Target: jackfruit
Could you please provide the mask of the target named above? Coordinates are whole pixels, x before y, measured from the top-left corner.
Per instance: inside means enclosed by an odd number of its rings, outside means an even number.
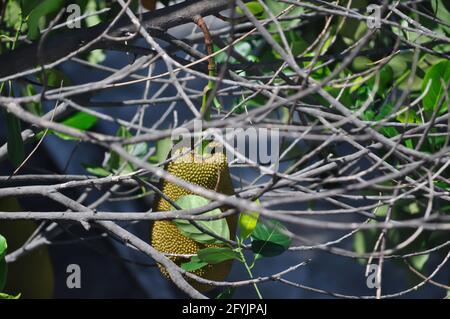
[[[199,155],[191,150],[188,154],[184,148],[173,154],[174,160],[165,165],[165,170],[171,174],[182,179],[187,182],[227,195],[233,195],[234,191],[228,167],[226,155],[222,153],[218,153],[207,155]],[[172,221],[154,221],[151,232],[151,243],[153,247],[161,252],[173,254],[195,254],[201,249],[209,247],[221,247],[221,245],[213,244],[205,244],[197,242],[183,235]],[[230,271],[231,265],[231,261],[227,261],[213,265],[207,265],[197,270],[193,271],[193,273],[205,279],[217,281],[223,281]],[[185,195],[197,195],[180,186],[162,179],[160,182],[160,190],[169,198],[174,201]],[[168,202],[159,196],[154,200],[153,211],[169,211],[174,209]],[[236,215],[230,215],[226,219],[230,232],[230,239],[234,240],[236,228],[237,219]],[[201,292],[205,292],[214,288],[213,286],[198,283],[194,280],[188,279],[189,283],[195,288]],[[178,265],[189,260],[186,258],[173,256],[168,257]],[[167,277],[169,276],[163,267],[159,266],[162,273]],[[220,208],[223,212],[230,207],[225,206]]]

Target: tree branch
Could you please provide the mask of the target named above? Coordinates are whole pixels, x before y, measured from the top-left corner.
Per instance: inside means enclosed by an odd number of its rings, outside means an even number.
[[[192,22],[192,18],[199,14],[206,16],[217,13],[227,8],[229,4],[228,0],[189,0],[177,4],[144,14],[141,25],[146,29],[160,29],[165,30],[172,27]],[[42,56],[42,62],[48,64],[56,61],[81,48],[86,44],[100,36],[106,30],[111,23],[105,22],[90,28],[76,29],[56,34],[48,38],[41,48]],[[13,51],[0,55],[0,82],[4,81],[3,77],[8,77],[17,73],[25,71],[37,65],[38,61],[37,53],[38,49],[38,43],[32,43],[34,44],[24,45]],[[117,25],[111,29],[108,35],[112,37],[117,37],[125,35],[136,30],[135,26],[125,17],[118,21]],[[84,50],[89,51],[100,48],[106,49],[113,43],[109,40],[104,39]]]

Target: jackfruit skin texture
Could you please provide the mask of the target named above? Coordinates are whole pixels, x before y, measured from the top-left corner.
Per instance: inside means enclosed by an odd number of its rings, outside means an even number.
[[[234,191],[228,167],[226,155],[220,153],[212,154],[205,157],[190,152],[177,158],[166,165],[165,170],[171,174],[180,178],[190,183],[227,195],[234,195]],[[196,254],[198,250],[209,247],[222,247],[219,245],[205,244],[199,243],[183,235],[172,221],[157,221],[153,223],[151,234],[151,243],[153,247],[161,252],[176,254]],[[223,281],[229,273],[231,266],[231,260],[213,265],[209,265],[192,272],[197,275],[206,279],[217,281]],[[160,183],[160,190],[174,202],[182,196],[194,194],[186,189],[162,179]],[[165,200],[159,196],[154,200],[153,211],[168,211],[173,210],[172,206]],[[233,241],[235,237],[237,219],[236,215],[232,215],[226,218],[230,232],[230,237]],[[199,283],[193,280],[188,279],[189,283],[195,288],[200,291],[205,292],[215,287]],[[178,265],[188,261],[189,259],[181,257],[168,257]],[[162,273],[168,278],[168,274],[164,268],[159,266]],[[225,206],[220,209],[224,211],[229,208]]]

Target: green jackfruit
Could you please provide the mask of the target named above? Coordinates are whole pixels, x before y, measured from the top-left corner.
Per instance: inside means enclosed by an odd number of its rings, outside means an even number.
[[[219,153],[201,156],[191,151],[187,154],[179,156],[172,161],[166,164],[165,170],[171,174],[182,179],[187,182],[227,195],[233,195],[234,191],[228,167],[226,155]],[[195,241],[183,235],[172,221],[157,221],[153,223],[151,233],[151,243],[153,247],[161,252],[175,254],[195,254],[201,249],[209,247],[221,247],[220,245],[212,244],[203,244]],[[223,281],[229,273],[231,266],[231,261],[227,261],[213,265],[208,265],[192,272],[195,274],[208,280]],[[178,200],[182,196],[195,194],[184,188],[165,180],[161,180],[160,185],[160,190],[168,197],[174,201]],[[168,211],[173,210],[172,206],[165,200],[159,196],[154,200],[153,211]],[[237,219],[236,215],[232,215],[226,218],[230,232],[230,237],[233,241],[235,237]],[[192,279],[188,281],[198,290],[204,292],[210,290],[214,287],[208,285],[200,284]],[[172,257],[171,255],[170,259],[179,265],[184,262],[189,260],[182,257]],[[162,267],[160,267],[161,272],[168,278],[166,270]],[[229,208],[225,206],[220,209],[224,211]]]

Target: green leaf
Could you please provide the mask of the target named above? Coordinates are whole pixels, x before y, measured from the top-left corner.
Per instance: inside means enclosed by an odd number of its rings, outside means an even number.
[[[431,84],[427,93],[424,97],[422,102],[426,111],[432,112],[435,108],[444,94],[444,91],[450,79],[450,61],[444,60],[434,65],[428,69],[422,82],[422,92],[425,92],[429,82],[431,81]],[[440,112],[446,111],[447,105],[445,102],[442,105]]]
[[[71,84],[71,81],[67,75],[60,71],[56,69],[47,69],[43,72],[45,72],[46,81],[46,85],[50,87],[57,88],[69,85]],[[44,79],[41,72],[37,76],[38,83],[42,84],[44,83]]]
[[[252,243],[252,251],[258,256],[257,260],[261,257],[272,257],[277,256],[281,254],[287,249],[282,246],[269,241],[253,240]]]
[[[389,207],[390,206],[385,204],[385,205],[378,206],[373,210],[373,214],[376,216],[380,217],[384,217],[388,214],[387,213]]]
[[[61,122],[65,125],[82,131],[90,130],[88,129],[92,128],[97,122],[97,118],[94,116],[90,114],[83,112],[78,112]],[[66,134],[57,132],[52,132],[56,135],[61,138],[65,140],[78,140],[78,139]]]
[[[14,296],[8,294],[2,293],[0,293],[0,299],[19,299],[21,296],[20,292],[18,295]]]
[[[5,238],[1,235],[0,236],[0,259],[4,258],[6,253],[7,247],[7,242]]]
[[[8,1],[6,7],[6,9],[4,13],[4,17],[3,17],[7,27],[11,28],[12,29],[18,30],[19,27],[21,22],[21,16],[20,18],[21,13],[21,9],[19,5],[16,2],[12,1]]]
[[[435,181],[435,183],[434,181],[435,185],[441,188],[448,190],[450,190],[450,184],[442,181]]]
[[[341,27],[339,32],[345,44],[350,45],[354,43],[362,37],[367,29],[367,25],[366,22],[355,20],[357,19],[346,19],[342,27]]]
[[[353,250],[359,254],[363,254],[371,251],[374,246],[379,234],[379,231],[375,229],[367,229],[369,230],[359,231],[354,234],[353,243]],[[367,263],[367,259],[359,258],[358,261],[360,264],[364,265]],[[373,220],[368,223],[372,224],[376,224],[377,222]]]
[[[266,257],[271,257],[276,256],[284,252],[289,246],[291,242],[291,238],[284,233],[288,231],[280,222],[274,221],[268,221],[268,225],[259,222],[253,232],[251,236],[253,238],[252,245],[252,251],[256,254]]]
[[[409,259],[411,263],[417,270],[421,271],[424,267],[429,258],[429,254],[425,254],[423,255],[419,255],[410,257],[410,259]]]
[[[93,64],[97,64],[101,63],[106,59],[106,55],[104,52],[104,50],[98,49],[90,52],[89,53],[87,59],[88,62]]]
[[[7,269],[7,265],[5,259],[6,252],[7,248],[7,243],[5,238],[1,235],[0,236],[0,293],[4,288],[6,283]]]
[[[228,247],[214,247],[210,248],[205,248],[198,251],[197,255],[200,260],[209,264],[217,264],[227,260],[235,259],[241,261],[241,258],[238,252],[235,251]]]
[[[375,111],[374,109],[370,109],[364,112],[364,116],[363,116],[365,120],[374,120],[379,121],[387,117],[392,113],[392,109],[393,107],[391,103],[386,103],[381,106],[379,110]],[[386,126],[381,128],[380,127],[380,132],[389,137],[397,136],[399,133],[395,127]]]
[[[236,287],[229,287],[223,291],[216,296],[215,299],[231,299],[236,289]]]
[[[171,139],[169,138],[163,138],[165,139],[158,140],[156,143],[155,150],[155,154],[148,160],[152,163],[160,163],[164,162],[167,158],[169,154],[173,144]]]
[[[243,240],[244,239],[248,238],[252,233],[256,227],[258,221],[259,215],[260,214],[256,212],[246,211],[242,211],[239,217],[240,236]],[[260,204],[259,200],[258,198],[255,202],[256,204]]]
[[[97,12],[100,8],[96,0],[89,0],[84,11],[91,13]],[[87,26],[90,27],[94,26],[100,23],[101,23],[101,19],[99,15],[92,15],[88,17],[85,20]],[[102,52],[104,51],[100,50],[98,50]]]
[[[213,82],[209,82],[209,84],[205,86],[203,93],[201,108],[201,112],[204,113],[204,119],[208,122],[211,118],[211,107],[210,107],[206,110],[207,103],[210,98],[210,97],[214,90],[214,86],[210,84]],[[221,111],[222,107],[221,103],[218,101],[216,97],[213,97],[213,105],[215,109]]]
[[[375,75],[370,78],[368,82],[368,85],[372,88],[374,88],[376,81],[378,81],[378,88],[377,93],[380,95],[385,96],[389,93],[391,88],[392,88],[392,83],[394,75],[393,69],[388,65],[384,65],[379,72],[379,76],[377,78]]]
[[[353,248],[356,253],[361,254],[365,253],[367,250],[365,237],[363,232],[361,231],[355,232],[353,244]]]
[[[202,139],[201,147],[201,151],[200,154],[203,155],[210,155],[214,147],[211,147],[211,144],[212,140],[208,139]]]
[[[447,9],[442,0],[432,0],[431,3],[433,10],[438,18],[443,21],[446,22],[450,21],[450,13]],[[448,27],[444,25],[439,23],[438,27],[445,31],[445,32],[450,33],[450,27]]]
[[[392,105],[389,103],[384,103],[379,112],[375,118],[378,121],[383,119],[390,115],[392,111]]]
[[[304,52],[308,47],[308,42],[307,42],[301,37],[299,32],[291,31],[290,31],[286,33],[289,41],[289,45],[294,56],[297,56]]]
[[[415,112],[410,109],[404,111],[398,115],[396,117],[397,120],[402,123],[417,123],[417,120]]]
[[[42,104],[39,102],[29,102],[31,103],[26,103],[25,106],[29,112],[33,113],[32,114],[40,116],[43,115]],[[33,96],[37,94],[37,93],[34,86],[30,84],[27,84],[25,88],[21,89],[24,96]]]
[[[246,41],[242,41],[235,44],[234,49],[236,52],[245,57],[246,57],[252,54],[252,50],[253,51],[251,43],[250,43]]]
[[[406,212],[412,215],[414,215],[420,213],[420,209],[418,203],[416,202],[412,202],[405,206],[404,208]]]
[[[89,129],[95,125],[97,121],[96,117],[90,114],[83,112],[78,112],[63,121],[62,124],[74,128],[85,131]]]
[[[353,68],[357,71],[363,71],[368,69],[372,63],[372,61],[368,58],[364,56],[356,56],[352,63]]]
[[[398,54],[393,57],[386,65],[390,66],[393,71],[393,75],[396,79],[403,75],[406,70],[407,70],[408,66],[408,62],[410,58],[406,55],[404,54],[402,55]]]
[[[249,10],[253,15],[257,16],[263,13],[264,13],[264,9],[261,4],[257,1],[252,1],[247,3],[246,4],[246,5]],[[235,11],[239,14],[244,14],[244,13],[240,7],[237,7]]]
[[[193,256],[189,262],[183,263],[181,264],[181,268],[186,271],[191,272],[196,270],[202,268],[208,264],[209,263],[200,260],[198,256]]]
[[[356,253],[361,254],[367,253],[368,249],[369,241],[366,234],[362,231],[359,231],[355,233],[353,240],[353,249]],[[358,261],[360,264],[364,265],[367,263],[367,259],[359,258]]]
[[[133,144],[126,147],[128,148],[130,152],[129,153],[134,156],[140,158],[141,158],[145,157],[148,153],[149,152],[148,145],[146,142],[140,142],[142,143]]]
[[[20,5],[22,12],[24,18],[28,16],[31,12],[41,1],[42,0],[20,0]]]
[[[120,168],[124,162],[121,158],[116,152],[112,152],[107,163],[107,169],[112,170],[116,170]],[[119,137],[124,138],[128,138],[132,137],[131,133],[124,127],[120,126],[116,133],[116,136]],[[125,149],[128,151],[128,144]],[[132,169],[131,167],[130,165],[130,169]]]
[[[127,173],[131,172],[135,170],[133,165],[120,157],[116,152],[110,153],[106,168],[107,170],[116,171],[121,168],[121,173]],[[134,144],[127,144],[124,148],[128,153],[134,156],[143,159],[149,152],[148,148],[148,144],[145,142]],[[127,128],[121,126],[116,133],[116,136],[125,139],[131,138],[133,136]]]
[[[177,219],[173,221],[183,235],[196,241],[201,243],[214,244],[223,244],[223,242],[203,232],[186,220]],[[230,234],[227,222],[224,218],[208,221],[196,221],[197,224],[211,232],[226,239],[230,239]],[[183,209],[193,209],[202,207],[208,204],[209,202],[206,198],[195,195],[185,195],[177,200],[175,203]],[[201,215],[204,216],[216,216],[221,214],[221,210],[218,208]]]
[[[269,241],[273,243],[278,244],[282,246],[286,249],[289,247],[291,240],[289,236],[285,234],[288,230],[281,223],[277,221],[267,221],[267,224],[259,222],[251,235],[253,239],[265,241]]]
[[[25,155],[24,145],[21,134],[22,129],[21,128],[21,124],[20,120],[10,113],[5,112],[5,116],[7,129],[7,144],[8,156],[11,162],[17,167],[24,161]]]
[[[28,32],[27,36],[29,40],[35,40],[39,38],[40,32],[39,24],[41,18],[60,9],[65,1],[63,0],[44,0],[39,3],[30,13],[28,20]]]
[[[97,176],[104,177],[108,176],[112,174],[111,172],[101,167],[95,166],[88,164],[82,164],[83,167],[90,173]]]
[[[287,8],[288,4],[287,3],[283,3],[277,0],[266,0],[266,4],[272,12],[273,13],[276,15],[283,10]]]

